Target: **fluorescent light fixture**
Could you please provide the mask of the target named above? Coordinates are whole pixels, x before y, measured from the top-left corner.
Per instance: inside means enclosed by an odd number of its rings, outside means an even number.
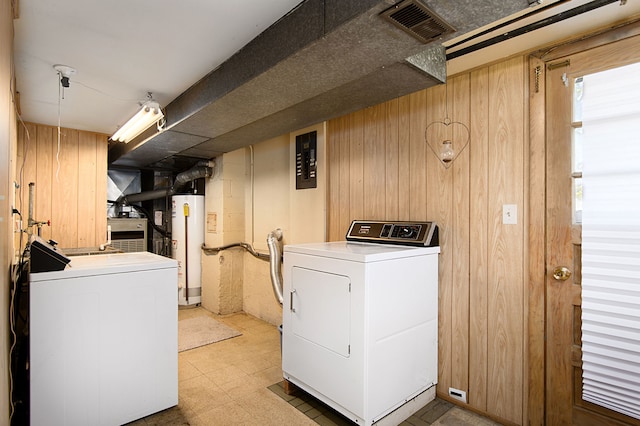
[[[140,110],[111,136],[111,140],[128,143],[147,129],[152,125],[160,120],[164,117],[163,113],[158,103],[152,100],[149,100],[142,105]]]

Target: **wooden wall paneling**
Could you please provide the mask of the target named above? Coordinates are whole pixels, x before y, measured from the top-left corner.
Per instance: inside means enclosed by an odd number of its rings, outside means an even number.
[[[15,180],[23,181],[21,190],[18,194],[18,206],[23,212],[25,223],[28,218],[28,183],[35,182],[34,219],[38,221],[51,221],[51,227],[45,225],[41,229],[41,236],[46,240],[53,239],[59,242],[61,247],[94,246],[106,241],[107,139],[106,135],[69,129],[60,129],[60,150],[58,155],[58,131],[57,127],[27,123],[18,127],[18,161]],[[21,171],[23,160],[25,154],[24,169]]]
[[[409,204],[412,197],[410,181],[411,180],[410,169],[411,150],[409,125],[411,113],[410,108],[410,100],[409,96],[405,96],[398,99],[398,162],[399,166],[398,175],[398,220],[410,220]]]
[[[360,217],[365,210],[393,218],[396,203],[398,220],[434,220],[440,225],[439,296],[438,395],[447,396],[449,387],[467,388],[470,407],[510,423],[523,424],[523,409],[525,354],[525,237],[525,185],[528,149],[525,137],[525,58],[515,58],[451,79],[447,86],[441,85],[385,103],[385,112],[361,111],[344,117],[344,143],[340,142],[340,174],[335,173],[338,157],[331,156],[331,179],[340,179],[339,185],[331,185],[331,191],[340,191],[339,198],[332,195],[331,209],[339,209],[351,219]],[[447,117],[469,124],[472,135],[466,151],[447,170],[425,142],[425,130],[428,123],[443,120]],[[367,153],[372,136],[384,134],[385,206],[365,198],[365,191],[375,188],[374,164],[379,161],[377,154]],[[502,225],[502,208],[503,204],[517,204],[520,222],[516,225]],[[339,135],[337,121],[332,121],[330,136],[333,150]],[[434,136],[440,141],[450,136],[447,127]],[[397,161],[395,136],[397,131]],[[397,183],[392,182],[397,172]],[[446,102],[450,107],[447,115]]]
[[[488,276],[489,260],[487,250],[488,228],[488,199],[489,185],[488,181],[489,167],[488,128],[489,113],[488,100],[488,68],[483,68],[471,73],[470,114],[470,124],[471,138],[469,147],[470,195],[470,279],[469,371],[469,381],[468,404],[481,411],[487,411],[487,371],[488,295]]]
[[[108,144],[107,135],[101,134],[95,134],[96,140],[96,182],[95,205],[95,230],[96,240],[89,246],[98,246],[107,240],[107,190],[108,156]]]
[[[328,169],[329,179],[328,185],[329,191],[329,210],[328,214],[329,220],[329,241],[335,241],[344,239],[344,235],[350,223],[351,218],[349,213],[350,187],[350,158],[349,125],[350,116],[346,115],[332,120],[328,124],[327,129],[328,159],[329,165]]]
[[[426,91],[423,90],[409,95],[410,106],[409,139],[410,158],[409,167],[410,176],[409,179],[410,195],[409,210],[409,218],[412,220],[426,220],[426,146],[424,138],[424,134],[426,125]]]
[[[531,56],[528,69],[529,83],[528,89],[529,99],[529,159],[528,178],[529,184],[528,205],[528,272],[527,341],[527,377],[525,381],[526,397],[524,401],[526,405],[524,424],[544,424],[544,396],[545,368],[544,361],[545,339],[545,232],[545,159],[546,155],[545,140],[545,63]]]
[[[378,219],[383,218],[385,211],[385,179],[386,175],[385,164],[386,145],[385,138],[385,104],[379,104],[364,110],[364,123],[363,132],[364,136],[363,157],[364,161],[363,168],[364,198],[364,219]]]
[[[78,205],[78,131],[64,128],[60,133],[60,148],[53,165],[52,186],[51,197],[53,201],[52,216],[52,238],[57,241],[62,248],[69,247],[77,247],[78,227],[77,209]]]
[[[96,202],[95,204],[97,182],[96,175],[96,168],[97,160],[96,156],[97,150],[95,134],[84,132],[79,132],[78,137],[78,162],[77,167],[79,180],[77,193],[78,195],[77,213],[78,217],[78,228],[77,247],[87,247],[95,245],[96,237]]]
[[[20,173],[19,179],[22,179],[24,186],[24,195],[25,213],[27,212],[28,204],[28,184],[36,181],[37,169],[35,162],[37,155],[37,147],[38,129],[36,126],[26,123],[24,127],[20,125],[18,133],[19,140],[17,158],[18,162],[17,167],[17,172]]]
[[[350,188],[349,192],[350,196],[349,205],[350,216],[352,220],[357,219],[365,219],[364,214],[364,119],[364,111],[358,111],[350,115],[349,145],[350,171]]]
[[[327,237],[329,241],[332,241],[337,232],[340,222],[340,181],[339,177],[340,169],[340,162],[339,155],[341,143],[340,134],[340,118],[327,121],[325,147],[327,166],[325,169],[327,174],[327,226],[328,232]]]
[[[450,167],[453,179],[452,187],[452,259],[452,384],[454,388],[468,391],[469,367],[469,245],[470,234],[469,223],[470,218],[469,201],[469,147],[461,151]],[[468,74],[464,74],[448,82],[449,111],[452,122],[459,122],[469,126],[470,79]],[[454,142],[468,139],[468,133],[464,127],[451,124],[451,131]]]
[[[451,219],[450,215],[451,207],[452,174],[450,169],[446,169],[434,152],[428,147],[423,135],[423,146],[425,144],[427,180],[428,185],[422,190],[427,193],[427,208],[426,217],[437,222],[439,226],[439,236],[441,252],[439,256],[439,269],[438,356],[438,382],[437,391],[439,395],[448,396],[448,387],[452,386],[452,268]],[[446,86],[440,85],[427,90],[426,124],[422,134],[427,125],[437,121],[444,121],[446,114]],[[428,131],[429,142],[433,134],[439,146],[440,141],[450,137],[446,132],[446,127],[435,125],[435,132]]]
[[[489,201],[490,220],[489,245],[491,259],[489,293],[489,341],[488,411],[504,419],[517,423],[522,423],[523,347],[524,330],[523,317],[523,223],[522,219],[523,197],[523,136],[524,102],[523,59],[519,57],[489,67],[490,114],[489,118],[490,144],[489,180],[491,191]],[[502,208],[503,204],[516,204],[520,211],[517,225],[502,225]]]
[[[385,129],[385,187],[384,191],[386,204],[384,215],[384,220],[399,220],[399,208],[400,204],[399,195],[399,188],[400,184],[399,177],[399,128],[398,126],[399,114],[398,110],[399,104],[398,98],[385,103],[385,117],[384,121]]]
[[[39,221],[47,221],[52,219],[52,212],[54,200],[52,198],[52,174],[54,170],[55,153],[54,149],[57,144],[57,128],[42,125],[37,127],[37,132],[38,136],[36,141],[37,147],[37,158],[30,160],[37,166],[36,187],[36,212],[35,219]],[[52,238],[52,226],[42,226],[41,231],[41,237],[47,241]]]
[[[340,202],[339,217],[339,225],[336,231],[335,240],[343,240],[352,219],[350,212],[350,157],[350,145],[349,132],[350,116],[341,117],[339,123],[340,134],[339,169],[339,198]]]
[[[38,131],[37,127],[26,122],[24,126],[19,126],[18,131],[17,162],[16,167],[17,179],[20,186],[18,194],[19,198],[17,204],[23,219],[23,229],[26,227],[28,218],[29,198],[29,182],[36,182],[37,169],[35,160],[37,157],[37,145]],[[37,214],[34,207],[34,216]]]
[[[16,180],[20,186],[17,190],[15,203],[22,216],[21,230],[26,230],[29,213],[29,182],[35,182],[36,172],[36,166],[27,160],[35,158],[37,152],[36,149],[37,128],[29,123],[25,123],[17,127],[16,165]],[[18,253],[21,253],[26,243],[26,235],[22,235],[17,233],[14,239],[15,248]]]

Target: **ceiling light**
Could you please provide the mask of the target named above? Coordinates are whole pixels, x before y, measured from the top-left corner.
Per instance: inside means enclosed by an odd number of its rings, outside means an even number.
[[[140,110],[111,136],[111,140],[128,143],[150,127],[165,117],[158,103],[151,98],[151,94],[149,94],[149,100],[142,104]]]
[[[70,77],[76,74],[77,70],[69,66],[60,64],[57,64],[52,67],[59,73],[61,84],[64,88],[68,88],[70,84]]]

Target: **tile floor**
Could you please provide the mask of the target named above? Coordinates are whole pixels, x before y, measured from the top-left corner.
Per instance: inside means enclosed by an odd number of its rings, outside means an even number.
[[[244,313],[222,316],[214,315],[202,308],[179,309],[179,319],[202,315],[209,315],[241,332],[241,336],[179,353],[179,402],[177,406],[134,422],[129,426],[158,425],[214,425],[218,426],[235,425],[311,425],[348,425],[340,415],[304,393],[291,398],[278,390],[282,377],[279,333],[276,327]],[[437,398],[436,400],[405,421],[402,425],[496,425],[485,418],[461,409]]]

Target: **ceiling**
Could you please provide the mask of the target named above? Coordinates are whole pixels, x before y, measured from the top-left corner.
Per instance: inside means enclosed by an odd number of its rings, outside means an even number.
[[[494,0],[476,1],[422,0],[433,12],[457,30],[425,44],[379,18],[381,12],[401,2],[393,0],[361,0],[352,3],[341,0],[253,0],[231,1],[209,0],[157,0],[152,3],[135,0],[19,0],[19,19],[15,19],[15,72],[22,120],[31,122],[110,134],[135,113],[149,91],[164,109],[168,121],[163,132],[149,131],[130,144],[113,144],[108,158],[113,166],[181,170],[199,158],[208,158],[442,82],[448,75],[528,48],[579,33],[640,13],[639,1],[630,1],[623,7],[617,1],[594,11],[446,62],[445,55],[456,50],[446,47],[497,22],[544,8],[548,10],[526,19],[531,21],[585,4],[591,0],[547,1],[530,9],[528,0]],[[68,88],[62,87],[56,64],[72,67]],[[487,34],[485,38],[508,31],[509,27]],[[477,43],[482,38],[476,38],[466,45]],[[526,25],[525,19],[512,26]]]
[[[198,0],[156,0],[152,2],[137,0],[19,0],[19,19],[15,20],[15,58],[17,81],[23,119],[40,124],[58,125],[58,119],[63,127],[111,134],[138,110],[138,101],[144,101],[149,91],[162,106],[167,104],[296,6],[301,0],[250,0],[232,1]],[[70,86],[59,96],[59,78],[54,68],[55,64],[64,64],[78,71],[70,79]]]

